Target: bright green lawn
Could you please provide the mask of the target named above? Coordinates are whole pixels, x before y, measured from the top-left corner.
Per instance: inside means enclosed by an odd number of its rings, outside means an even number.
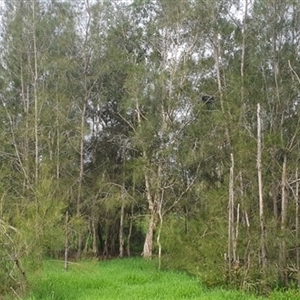
[[[257,297],[247,295],[243,293],[234,291],[212,290],[206,290],[196,279],[185,274],[167,271],[158,271],[155,262],[136,259],[120,259],[102,262],[83,262],[71,264],[68,273],[63,270],[63,262],[53,261],[45,261],[43,272],[35,274],[31,279],[31,285],[32,291],[30,295],[26,300],[52,299],[59,300],[94,300],[98,299],[113,300],[139,299],[143,300],[168,299],[190,299],[213,300],[241,300],[264,299]],[[274,295],[269,299],[280,300],[293,300],[300,299],[300,294],[292,292],[288,295],[278,294]]]

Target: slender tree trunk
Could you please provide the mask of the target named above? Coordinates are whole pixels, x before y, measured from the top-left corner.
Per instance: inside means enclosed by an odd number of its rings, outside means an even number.
[[[300,248],[299,241],[299,183],[298,166],[296,169],[295,181],[296,179],[295,201],[295,205],[296,215],[295,219],[296,231],[295,236],[296,234],[296,262],[297,272],[298,286],[300,286],[300,251],[299,246]],[[290,59],[288,62],[290,70],[291,70],[300,85],[300,79],[298,75],[293,68],[291,64]],[[299,153],[299,148],[298,151]]]
[[[129,225],[129,230],[127,240],[126,251],[127,249],[127,256],[129,257],[131,256],[130,245],[132,233],[133,225],[134,209],[134,204],[132,204],[131,207],[131,213]]]
[[[296,209],[295,207],[296,212],[295,223],[296,227],[295,231],[296,230],[295,234],[296,236],[296,264],[297,272],[298,286],[300,286],[300,269],[299,271],[300,265],[300,260],[299,241],[299,187],[298,172],[298,168],[296,168],[295,180],[296,180],[295,199],[295,203]]]
[[[91,225],[92,229],[93,243],[92,250],[94,254],[95,257],[99,257],[100,253],[100,247],[99,228],[99,220],[97,206],[96,199],[97,201],[98,194],[94,197],[93,198],[92,208],[91,217]]]
[[[245,65],[246,47],[246,43],[247,33],[246,35],[247,28],[247,24],[246,22],[248,14],[248,10],[249,0],[245,0],[244,3],[244,11],[242,31],[242,44],[241,63],[240,67],[241,81],[241,105],[240,122],[240,126],[244,128],[244,117],[246,108],[245,89]],[[247,228],[248,244],[250,243],[249,226],[249,222],[248,213],[246,209],[244,207],[244,192],[242,172],[241,170],[239,174],[240,188],[240,192],[242,208],[242,212],[246,225]],[[236,231],[236,241],[238,237],[239,215],[239,204],[238,206],[237,220]],[[247,248],[246,251],[244,255],[244,259],[246,257],[247,253]]]
[[[220,61],[222,61],[221,50],[221,46],[217,31],[215,30],[213,34],[212,43],[214,51],[214,58],[215,62],[217,79],[218,91],[220,102],[221,110],[223,114],[225,114],[224,97],[224,82],[225,80],[223,76],[223,84],[222,81],[222,77],[221,66]],[[225,134],[227,141],[228,146],[230,147],[230,151],[232,151],[232,148],[229,128],[230,128],[228,123],[226,124],[225,125]],[[215,14],[214,7],[213,10],[212,14],[215,25],[216,27],[217,25],[217,17]]]
[[[248,214],[247,210],[245,208],[245,197],[244,190],[243,179],[242,172],[240,172],[239,175],[240,190],[241,204],[243,217],[243,221],[245,224],[248,229],[250,226]]]
[[[143,257],[151,259],[152,257],[153,245],[153,241],[154,231],[156,227],[156,213],[155,209],[151,207],[151,209],[149,206],[150,212],[150,217],[149,222],[143,249]]]
[[[68,211],[66,211],[65,220],[65,245],[64,262],[64,267],[67,272],[68,270],[68,262],[69,246],[69,224],[68,226],[69,220]]]
[[[131,255],[131,247],[130,249],[131,243],[131,239],[133,226],[134,214],[134,203],[132,203],[131,206],[130,217],[129,226],[129,230],[127,238],[127,242],[126,246],[127,256],[130,257]],[[135,199],[135,195],[136,191],[135,186],[136,186],[135,179],[133,179],[133,188],[132,194],[134,199]]]
[[[145,189],[146,197],[148,204],[149,211],[150,217],[148,225],[148,229],[146,235],[144,243],[142,256],[145,258],[152,258],[153,242],[154,231],[156,226],[156,213],[157,215],[156,208],[156,196],[155,194],[152,198],[150,187],[150,180],[146,169],[145,172],[144,176],[145,184]],[[136,109],[138,124],[138,126],[141,126],[141,121],[142,119],[141,115],[138,100],[136,103]],[[142,155],[146,163],[148,160],[147,155],[145,149],[143,147]]]
[[[286,227],[287,207],[286,186],[287,182],[286,173],[287,155],[285,152],[282,168],[282,180],[281,187],[282,185],[281,206],[281,240],[280,259],[280,263],[283,273],[283,278],[286,285],[288,285],[288,279],[287,274],[284,270],[286,269],[286,243],[285,239],[286,231]]]
[[[244,117],[246,108],[245,93],[245,65],[246,45],[246,41],[247,35],[246,37],[247,23],[246,23],[248,12],[248,1],[250,0],[245,0],[244,9],[243,23],[242,30],[242,47],[240,71],[241,77],[241,105],[240,122],[240,126],[243,127],[244,125]]]
[[[124,226],[124,215],[125,207],[124,203],[123,194],[121,197],[121,201],[120,218],[119,236],[119,257],[123,257],[124,255],[124,238],[123,234]]]
[[[83,84],[84,92],[84,97],[82,107],[81,117],[80,132],[80,154],[79,152],[80,157],[79,168],[78,187],[77,202],[76,208],[77,216],[80,217],[81,215],[81,207],[82,189],[84,173],[84,159],[85,157],[84,152],[85,132],[86,116],[87,104],[90,97],[91,90],[89,88],[88,70],[89,66],[90,56],[87,49],[91,18],[90,11],[89,0],[86,0],[85,4],[87,13],[87,22],[86,26],[85,37],[83,45],[84,64],[83,71],[84,80]],[[78,259],[81,255],[82,247],[83,240],[82,242],[82,235],[79,231],[78,238],[78,244],[77,255]]]
[[[278,199],[278,183],[275,181],[273,181],[272,186],[272,194],[273,210],[273,214],[275,221],[276,225],[278,221],[278,207],[277,203]],[[273,159],[273,163],[271,164],[275,165],[276,161],[274,157]]]
[[[104,247],[102,257],[104,259],[108,259],[110,255],[109,242],[109,223],[107,218],[109,217],[106,217],[105,226],[105,236]]]
[[[259,211],[260,233],[260,250],[261,258],[260,258],[263,271],[265,274],[266,268],[266,259],[265,238],[265,231],[264,210],[263,192],[262,175],[262,151],[261,120],[261,114],[260,105],[258,102],[257,107],[257,168],[258,172],[259,204]]]
[[[148,202],[150,216],[147,233],[145,238],[143,250],[143,254],[142,254],[144,258],[152,258],[153,245],[153,241],[154,231],[156,227],[156,214],[157,214],[156,210],[157,202],[155,198],[158,197],[155,195],[153,200],[152,198],[150,188],[149,178],[147,174],[146,173],[144,177],[145,179],[146,191],[146,195]]]
[[[217,75],[218,93],[219,91],[221,109],[223,113],[225,112],[224,103],[224,96],[222,83],[221,74],[220,58],[221,52],[221,46],[219,41],[217,32],[215,32],[213,37],[214,55],[216,67]],[[214,18],[216,19],[215,15]]]
[[[158,212],[159,224],[157,236],[158,253],[158,257],[159,263],[158,269],[161,269],[161,265],[162,251],[162,247],[160,237],[161,239],[161,234],[163,223],[162,205],[162,203],[160,200],[158,203]]]
[[[84,131],[85,125],[86,105],[87,107],[86,99],[84,99],[83,108],[82,106],[81,126],[80,149],[79,175],[78,180],[78,191],[77,195],[76,212],[78,217],[82,216],[81,215],[81,205],[82,189],[84,170]],[[81,255],[82,247],[83,240],[82,242],[82,235],[79,231],[78,236],[78,241],[77,257],[78,259]]]
[[[37,184],[38,179],[39,163],[39,146],[38,125],[38,98],[37,94],[38,72],[38,64],[37,55],[36,34],[36,26],[35,21],[36,23],[35,14],[35,1],[32,1],[32,5],[33,27],[33,40],[34,62],[34,79],[33,83],[34,103],[34,125],[35,147],[35,183]]]
[[[189,231],[189,211],[187,203],[184,206],[184,220],[185,234],[188,235]],[[187,199],[186,203],[188,201]]]
[[[59,179],[60,177],[60,133],[60,128],[59,124],[60,124],[58,116],[56,116],[56,150],[56,178]],[[59,107],[59,100],[57,95],[56,100],[56,104],[58,110]]]
[[[28,85],[25,89],[25,85],[23,75],[23,60],[21,59],[20,73],[21,75],[21,90],[25,120],[24,144],[24,160],[23,158],[24,164],[24,170],[27,174],[28,175],[24,176],[24,184],[23,189],[24,187],[24,192],[28,190],[30,185],[30,182],[28,182],[30,172],[29,171],[29,135],[28,137],[29,131],[29,89]]]
[[[242,38],[242,48],[240,72],[241,72],[242,86],[242,92],[241,90],[242,97],[242,101],[244,97],[244,77],[245,59],[245,52],[246,48],[245,44],[246,40],[246,22],[248,11],[248,1],[250,0],[245,0],[244,15],[243,19]]]
[[[235,253],[233,253],[233,244],[234,234],[233,230],[234,216],[234,162],[233,155],[231,152],[231,166],[230,170],[229,191],[228,212],[228,269],[229,281],[233,280],[232,279],[232,260],[236,261],[235,260]]]
[[[239,202],[236,208],[236,221],[235,219],[236,224],[234,230],[233,248],[233,255],[235,262],[239,265],[240,262],[237,253],[238,240],[239,234],[239,229],[240,211],[240,204]]]
[[[95,257],[98,257],[99,255],[99,240],[98,225],[95,217],[93,214],[91,222],[92,230],[93,243],[92,248],[93,253]]]
[[[160,188],[160,193],[159,198],[157,202],[157,213],[159,221],[159,224],[157,236],[158,254],[159,265],[158,268],[161,269],[161,261],[162,247],[160,237],[161,239],[161,234],[163,223],[163,213],[162,208],[164,196],[164,189],[162,188]],[[158,179],[159,181],[162,176],[162,167],[163,166],[159,165],[158,172]]]

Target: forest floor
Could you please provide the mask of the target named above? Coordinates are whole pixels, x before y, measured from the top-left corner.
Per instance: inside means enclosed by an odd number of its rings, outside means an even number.
[[[86,261],[77,263],[70,263],[68,272],[64,270],[64,263],[60,261],[46,260],[43,265],[43,269],[33,274],[30,279],[30,293],[26,300],[38,300],[42,299],[47,300],[98,300],[103,299],[108,300],[112,299],[115,300],[122,299],[143,300],[168,299],[172,300],[181,299],[224,300],[242,300],[267,299],[238,291],[218,289],[208,289],[202,286],[200,282],[195,278],[184,273],[169,271],[158,271],[156,261],[148,261],[138,258],[131,259],[118,259],[107,261]],[[277,292],[271,293],[268,299],[277,300],[283,300],[287,299],[292,300],[300,299],[300,293],[293,291],[283,293]]]

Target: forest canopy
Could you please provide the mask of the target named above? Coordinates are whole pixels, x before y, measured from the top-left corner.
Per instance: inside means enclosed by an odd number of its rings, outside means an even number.
[[[247,289],[260,289],[300,284],[299,219],[299,181],[298,166],[300,155],[299,109],[300,71],[299,55],[300,2],[293,0],[272,1],[258,0],[136,0],[132,1],[74,0],[3,0],[1,4],[0,77],[0,291],[8,289],[25,289],[28,272],[37,267],[44,257],[75,259],[86,257],[106,258],[141,255],[146,258],[158,257],[159,265],[185,270],[200,277],[207,285],[230,284]]]

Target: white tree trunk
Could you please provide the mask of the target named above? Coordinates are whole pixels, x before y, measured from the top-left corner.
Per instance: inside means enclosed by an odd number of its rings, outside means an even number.
[[[153,210],[152,209],[150,216],[150,218],[145,240],[142,254],[144,258],[148,258],[150,259],[152,258],[153,250],[153,238],[154,232],[156,225],[156,212]]]
[[[155,202],[156,195],[153,200],[152,198],[150,188],[149,178],[147,174],[145,174],[146,196],[148,201],[150,217],[147,231],[144,243],[143,252],[142,254],[144,258],[152,258],[153,245],[153,241],[154,231],[156,227],[156,213],[157,215],[156,208],[156,200]]]
[[[261,259],[260,257],[262,267],[264,272],[265,272],[266,268],[266,259],[265,238],[265,232],[264,211],[263,191],[262,176],[262,157],[261,159],[262,152],[261,121],[261,114],[260,105],[258,102],[257,107],[257,163],[258,177],[259,199],[259,210],[260,232],[260,249]]]
[[[283,273],[283,278],[286,285],[288,284],[287,272],[283,271],[286,267],[286,243],[285,239],[286,229],[287,206],[287,198],[286,193],[287,185],[286,187],[287,181],[286,174],[287,156],[285,152],[282,168],[282,181],[281,185],[282,189],[281,196],[281,240],[280,247],[281,245],[280,254],[280,263]]]
[[[234,218],[234,162],[233,155],[231,152],[231,166],[230,171],[229,190],[228,211],[228,261],[228,265],[229,279],[231,282],[232,276],[232,260],[236,261],[235,260],[235,251],[233,251],[234,230],[233,228]]]
[[[32,1],[32,5],[33,27],[33,40],[34,62],[34,75],[33,73],[34,79],[33,83],[34,103],[34,125],[35,147],[35,183],[37,184],[38,180],[39,164],[39,146],[38,125],[38,100],[37,93],[38,73],[38,69],[37,52],[36,37],[35,10],[35,1]]]

